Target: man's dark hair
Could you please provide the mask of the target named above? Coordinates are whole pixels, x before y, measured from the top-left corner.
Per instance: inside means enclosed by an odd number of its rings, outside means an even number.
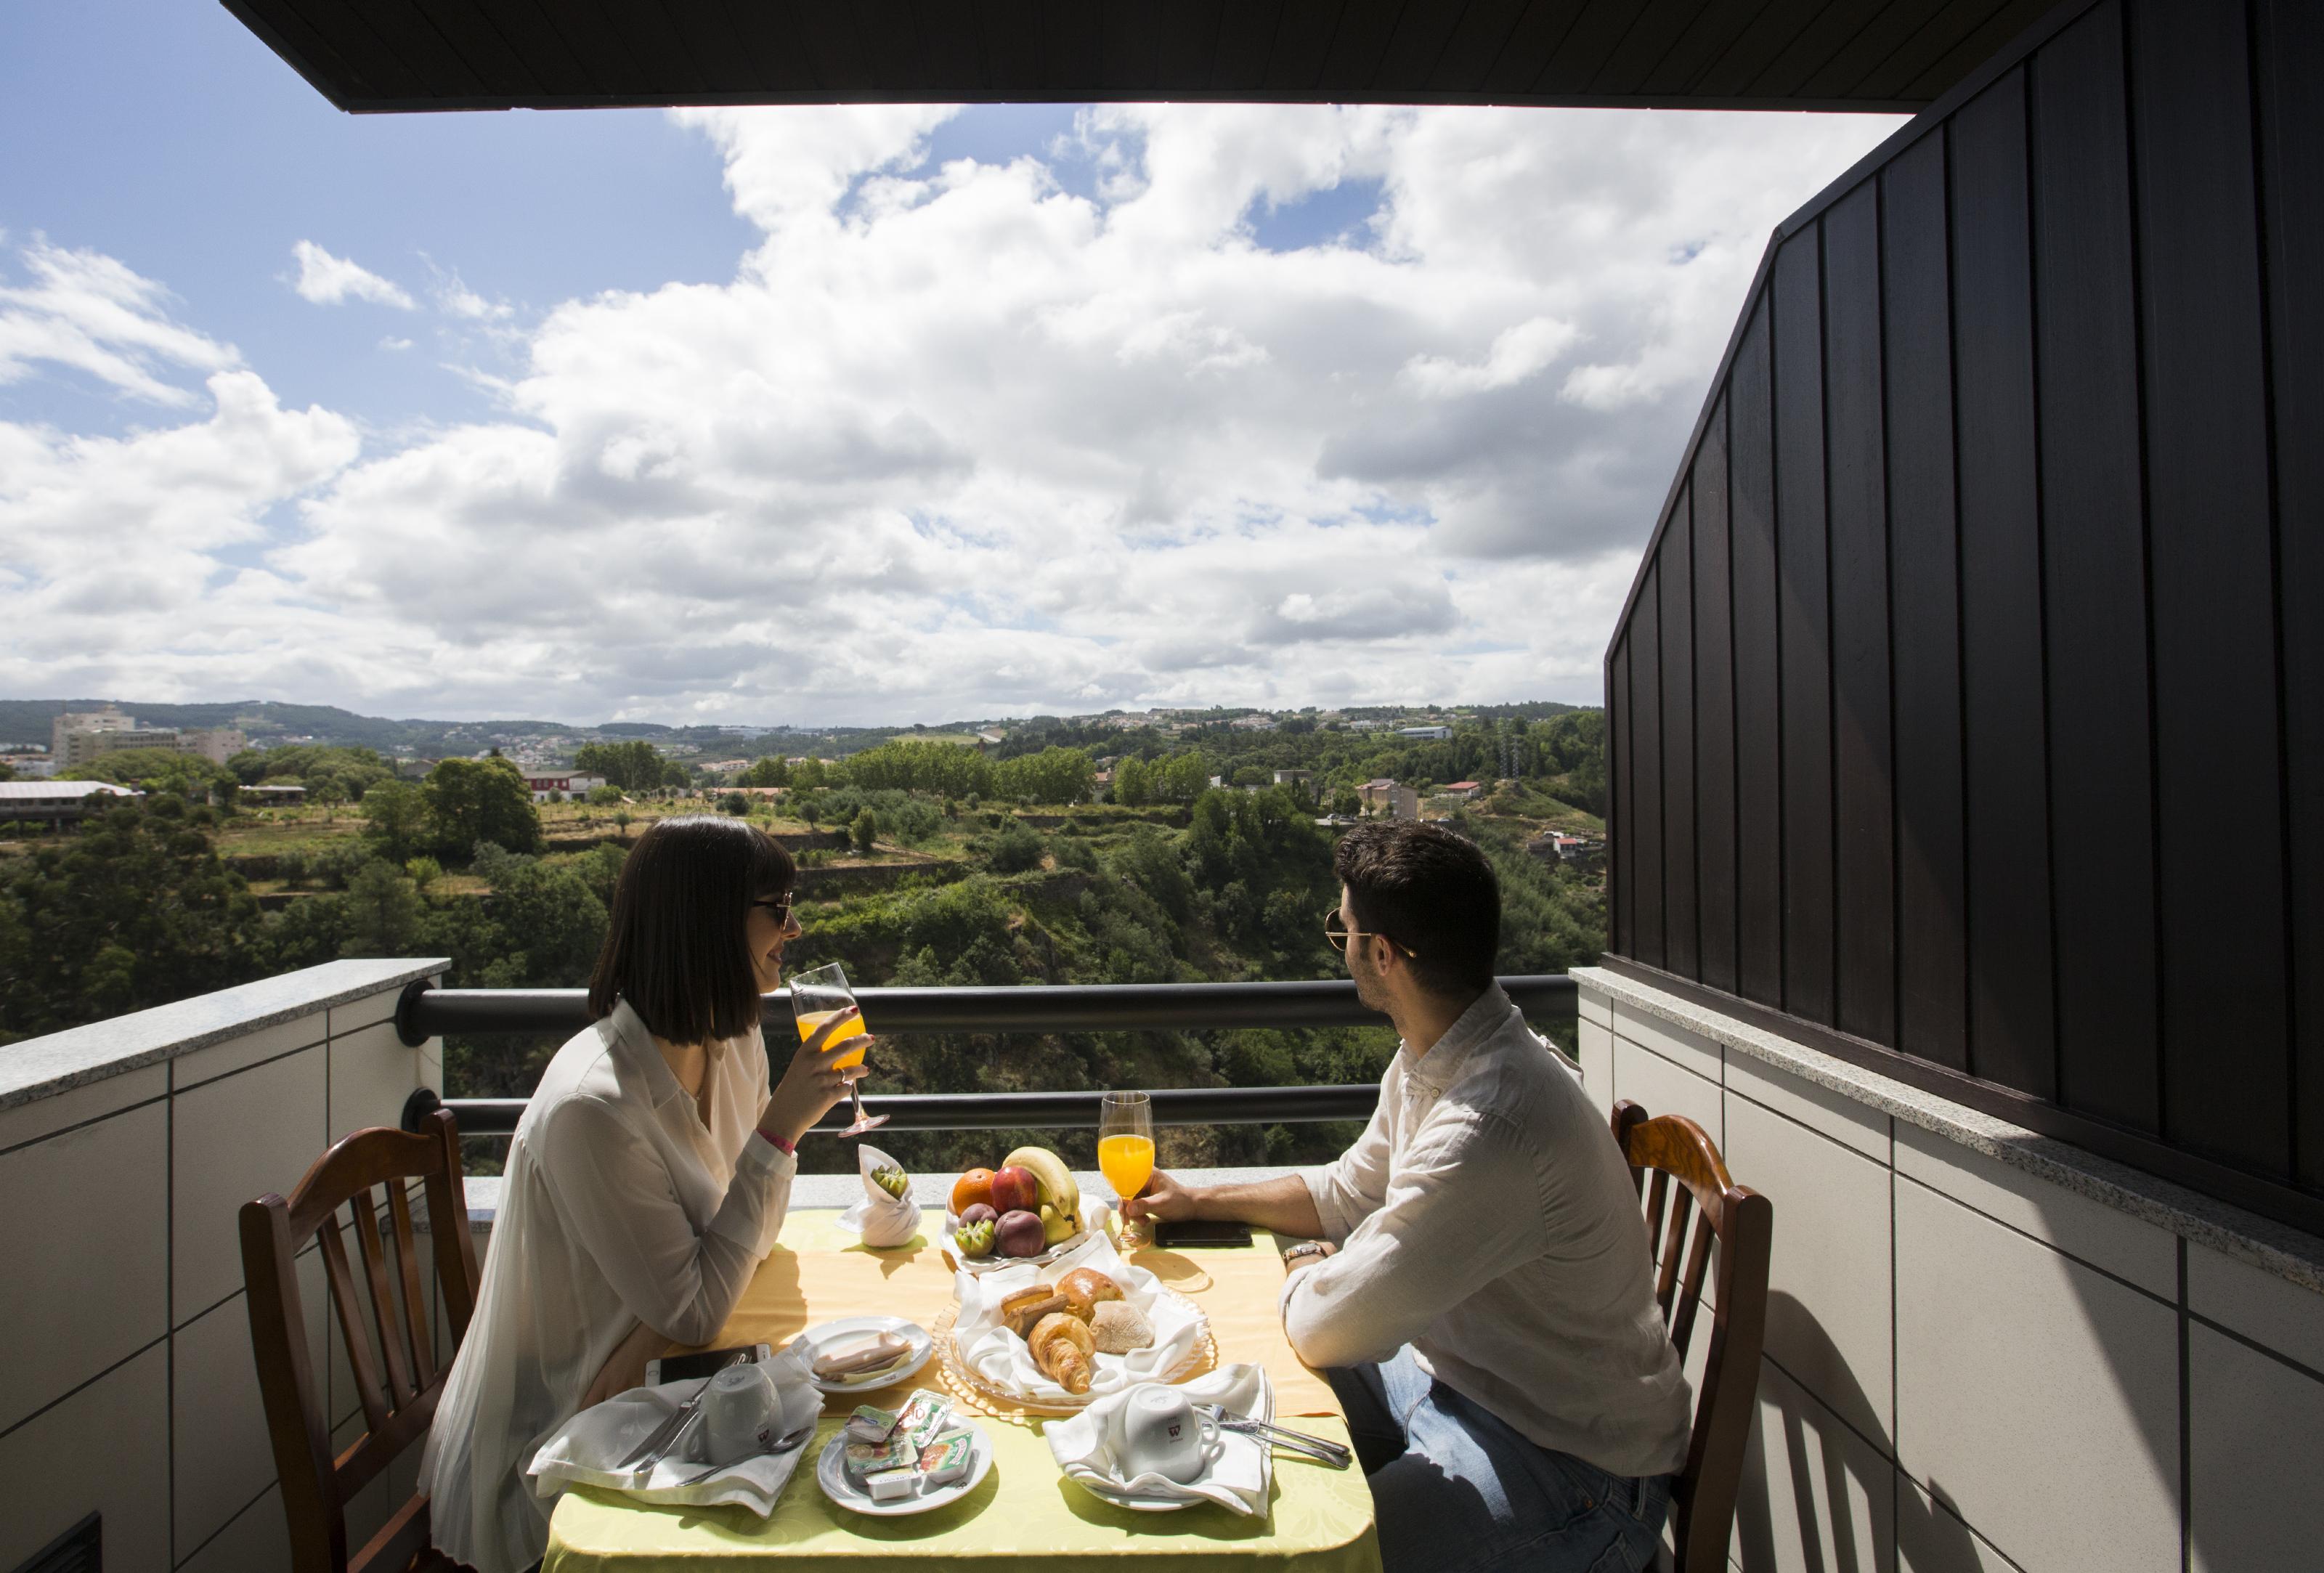
[[[593,1019],[609,1016],[618,999],[626,999],[650,1030],[669,1043],[687,1044],[740,1036],[760,1023],[761,1004],[744,929],[752,903],[788,894],[796,884],[796,865],[783,848],[758,827],[713,814],[663,818],[644,832],[623,863],[616,884],[609,928],[591,979],[588,1003]]]
[[[1429,992],[1441,995],[1473,994],[1492,984],[1499,937],[1500,899],[1497,876],[1477,844],[1438,823],[1400,820],[1362,823],[1347,832],[1335,849],[1334,870],[1348,890],[1353,927],[1384,936],[1406,950],[1416,980]]]

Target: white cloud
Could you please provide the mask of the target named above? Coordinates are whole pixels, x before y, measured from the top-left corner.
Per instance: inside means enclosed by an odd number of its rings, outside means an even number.
[[[413,342],[410,338],[390,336],[383,338],[379,341],[379,347],[383,350],[392,352],[400,352],[410,349],[413,345]]]
[[[198,612],[175,613],[166,668],[187,693],[262,693],[410,713],[869,722],[1176,701],[1323,703],[1407,696],[1596,698],[1603,642],[1768,228],[1895,124],[1839,117],[1209,106],[1111,106],[1086,111],[1066,143],[999,164],[927,160],[944,108],[685,111],[722,160],[733,205],[761,235],[730,281],[575,299],[527,326],[442,273],[438,303],[516,347],[513,373],[466,370],[506,411],[355,459],[353,433],[233,390],[249,484],[208,502],[177,579],[223,578]],[[1269,252],[1252,220],[1351,179],[1378,183],[1380,211],[1329,244]],[[82,658],[81,689],[151,691],[155,651],[118,631]],[[60,560],[0,584],[0,615],[15,627],[72,569]],[[29,650],[0,638],[0,681],[47,692],[63,679]],[[189,448],[226,449],[226,392],[212,419],[180,429]],[[50,454],[55,511],[96,478]],[[0,442],[49,455],[50,437],[0,425]]]
[[[416,302],[402,288],[346,259],[337,257],[311,241],[301,239],[292,247],[300,270],[292,287],[304,299],[314,304],[337,305],[354,298],[405,310],[416,309]]]
[[[0,386],[23,380],[42,363],[83,373],[131,397],[173,407],[192,407],[199,401],[192,391],[162,379],[175,372],[208,373],[236,366],[240,359],[234,348],[175,322],[168,314],[168,290],[113,259],[95,253],[60,248],[36,238],[18,253],[31,282],[20,285],[0,282]]]

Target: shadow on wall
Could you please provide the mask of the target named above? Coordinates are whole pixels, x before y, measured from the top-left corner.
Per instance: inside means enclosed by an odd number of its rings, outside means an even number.
[[[1794,1355],[1846,1389],[1818,1395],[1827,1408],[1812,1411],[1773,1400],[1763,1379],[1759,1419],[1750,1440],[1736,1508],[1734,1553],[1744,1573],[1766,1573],[1793,1565],[1821,1573],[1880,1573],[1878,1552],[1865,1558],[1862,1548],[1880,1544],[1877,1525],[1856,1523],[1857,1504],[1894,1502],[1898,1517],[1896,1566],[1904,1567],[1901,1547],[1913,1547],[1916,1562],[1937,1573],[1980,1567],[1978,1546],[1965,1523],[1951,1513],[1925,1505],[1918,1493],[1893,1479],[1893,1437],[1858,1437],[1829,1409],[1869,1414],[1877,1409],[1809,1307],[1788,1292],[1769,1292],[1768,1325],[1784,1327]],[[1773,1483],[1763,1449],[1771,1438],[1770,1408],[1784,1448],[1788,1491],[1780,1494]],[[1797,1546],[1797,1559],[1783,1556],[1779,1547]],[[1820,1426],[1849,1433],[1846,1437],[1820,1434]]]

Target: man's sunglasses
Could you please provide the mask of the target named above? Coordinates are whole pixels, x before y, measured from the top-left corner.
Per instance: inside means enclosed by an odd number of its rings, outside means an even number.
[[[1346,928],[1341,911],[1335,907],[1323,914],[1323,927],[1325,937],[1335,952],[1345,952],[1350,939],[1360,937],[1380,937],[1409,957],[1417,957],[1418,952],[1391,937],[1375,931],[1361,931]]]

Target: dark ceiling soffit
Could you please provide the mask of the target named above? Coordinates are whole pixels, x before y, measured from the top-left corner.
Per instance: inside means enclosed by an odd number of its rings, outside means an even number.
[[[1648,566],[1654,563],[1674,512],[1677,498],[1691,478],[1692,462],[1727,383],[1729,372],[1781,244],[1817,221],[1823,213],[1915,143],[1940,127],[1956,111],[2101,1],[2065,0],[1867,154],[1778,225],[1772,234],[1742,303],[1725,350],[1710,381],[1698,419],[1682,448],[1677,467],[1609,638],[1604,659],[1609,666],[1614,647],[1628,630]]]
[[[2194,1194],[2187,1210],[2201,1211],[2201,1201],[2226,1202],[2281,1226],[2324,1237],[2324,1197],[2164,1145],[2149,1136],[2070,1111],[1993,1082],[1979,1080],[1610,952],[1599,961],[1609,971],[1868,1070],[2186,1189]]]
[[[684,97],[536,96],[521,103],[498,98],[340,98],[292,53],[267,39],[336,107],[353,115],[530,110],[549,111],[627,108],[826,106],[835,103],[1082,104],[1115,102],[1340,105],[1354,103],[1404,107],[1618,108],[1638,110],[1914,114],[1925,107],[1923,100],[1712,97],[1661,98],[1647,97],[1565,95],[1547,96],[1397,93],[1350,98],[1270,90],[1261,98],[1250,92],[1185,90],[1126,97],[1120,87],[1055,88],[1001,91],[849,90],[842,99],[829,93],[695,94]]]

